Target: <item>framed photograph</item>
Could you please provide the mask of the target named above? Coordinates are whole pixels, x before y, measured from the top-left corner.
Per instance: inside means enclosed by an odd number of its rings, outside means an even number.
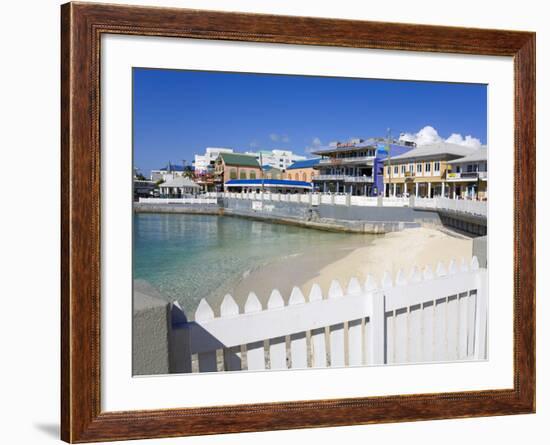
[[[535,33],[525,32],[110,5],[69,3],[62,6],[62,170],[62,377],[62,439],[70,443],[529,413],[535,412]]]

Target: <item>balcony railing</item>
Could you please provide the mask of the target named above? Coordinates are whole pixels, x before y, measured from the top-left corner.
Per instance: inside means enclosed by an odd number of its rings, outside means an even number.
[[[342,181],[350,183],[369,183],[373,182],[373,176],[362,176],[340,175],[317,175],[312,177],[313,181]]]
[[[366,163],[370,163],[374,160],[374,156],[363,156],[361,157],[357,157],[335,158],[331,158],[321,159],[319,162],[320,165],[340,165],[345,164]]]
[[[484,172],[480,171],[478,172],[451,172],[447,173],[447,179],[450,180],[468,180],[475,179],[473,180],[482,179],[486,179],[487,177],[487,172]]]

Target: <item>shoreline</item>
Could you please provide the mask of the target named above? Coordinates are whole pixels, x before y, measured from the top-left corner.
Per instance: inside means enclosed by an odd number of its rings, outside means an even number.
[[[330,247],[314,244],[301,249],[269,257],[264,261],[255,264],[235,275],[226,279],[215,289],[203,295],[218,317],[221,302],[226,294],[231,294],[242,312],[249,293],[254,292],[265,309],[272,290],[278,289],[286,303],[294,286],[299,287],[307,301],[312,284],[318,284],[326,298],[332,280],[338,280],[344,292],[350,279],[355,276],[363,285],[368,274],[372,274],[376,281],[380,282],[385,271],[389,272],[394,279],[398,270],[403,269],[407,277],[414,264],[422,269],[428,264],[435,270],[438,260],[448,264],[451,259],[459,261],[463,257],[469,260],[473,253],[473,237],[450,228],[429,224],[423,224],[418,227],[386,233],[368,234],[349,234]],[[183,305],[192,319],[194,314],[193,303]],[[178,296],[163,295],[163,299],[168,301],[179,300]],[[264,218],[251,218],[246,217],[242,219],[256,219],[261,222],[270,223]]]
[[[434,271],[439,260],[446,264],[452,259],[459,262],[463,257],[468,261],[472,258],[473,239],[459,234],[451,234],[447,231],[434,228],[421,227],[395,232],[372,238],[367,244],[355,247],[348,247],[314,256],[305,254],[280,259],[275,262],[259,266],[233,282],[223,286],[206,299],[218,317],[219,308],[224,296],[229,293],[239,306],[240,312],[244,312],[244,306],[250,292],[254,292],[264,308],[273,289],[278,289],[287,305],[293,286],[299,287],[307,301],[312,285],[317,283],[321,288],[325,299],[332,281],[337,279],[345,293],[349,280],[353,277],[364,283],[368,274],[372,275],[379,284],[386,270],[394,277],[401,268],[407,276],[414,265],[422,270],[429,265]]]

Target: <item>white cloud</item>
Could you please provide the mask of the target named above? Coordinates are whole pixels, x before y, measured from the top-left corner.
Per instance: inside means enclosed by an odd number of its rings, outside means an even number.
[[[312,137],[311,145],[310,145],[305,148],[305,152],[308,153],[310,153],[315,150],[320,146],[322,145],[322,142],[320,138],[318,137],[314,137],[313,139]]]
[[[401,140],[415,142],[418,146],[434,144],[444,142],[475,148],[481,148],[481,142],[478,138],[468,135],[464,137],[458,133],[453,133],[446,139],[440,136],[436,129],[430,125],[424,127],[416,133],[403,133],[399,136]]]
[[[462,135],[457,133],[453,133],[450,137],[446,139],[446,143],[447,142],[459,145],[466,146],[474,148],[480,148],[482,144],[480,140],[469,135],[462,137]]]
[[[270,133],[272,134],[269,134],[269,139],[274,142],[280,142],[287,143],[291,140],[290,139],[287,134]]]

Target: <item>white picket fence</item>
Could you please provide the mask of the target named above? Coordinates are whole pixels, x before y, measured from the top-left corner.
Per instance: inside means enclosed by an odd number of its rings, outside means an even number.
[[[139,197],[139,203],[154,204],[216,204],[217,202],[216,198],[204,197],[180,198],[147,198]]]
[[[463,260],[459,264],[452,260],[447,267],[439,263],[434,274],[429,266],[422,272],[414,266],[406,278],[404,271],[399,271],[394,281],[387,272],[379,285],[370,275],[362,285],[356,278],[352,278],[344,291],[337,281],[332,282],[325,298],[319,285],[313,286],[307,300],[298,288],[294,287],[286,305],[278,290],[273,290],[265,308],[254,293],[250,293],[241,314],[238,305],[230,295],[226,295],[220,307],[220,316],[216,317],[210,305],[203,299],[196,310],[194,322],[187,322],[183,312],[177,303],[172,304],[173,345],[184,360],[181,372],[203,372],[321,367],[334,367],[486,359],[487,297],[487,271],[479,268],[475,256],[469,264]]]

